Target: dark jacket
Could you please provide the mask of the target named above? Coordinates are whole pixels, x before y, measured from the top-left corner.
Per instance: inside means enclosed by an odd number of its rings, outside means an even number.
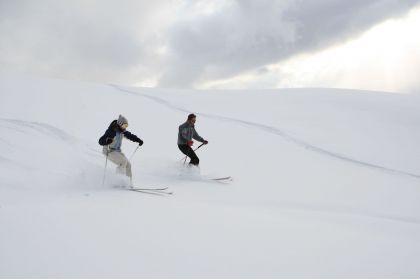
[[[187,141],[194,139],[200,142],[204,142],[204,139],[196,132],[195,127],[194,125],[187,121],[188,122],[186,122],[179,126],[178,141],[178,145],[183,145],[187,144]]]
[[[141,142],[143,141],[135,135],[126,130],[122,130],[118,124],[117,125],[117,120],[114,120],[109,126],[105,133],[99,140],[99,144],[103,146],[107,145],[107,139],[112,139],[113,141],[117,134],[117,132],[120,133],[126,138],[134,142],[142,143]]]

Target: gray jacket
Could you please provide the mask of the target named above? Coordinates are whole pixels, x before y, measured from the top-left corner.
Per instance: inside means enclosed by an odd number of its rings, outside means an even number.
[[[183,145],[187,144],[187,141],[194,139],[200,142],[204,142],[204,140],[196,131],[194,125],[187,121],[188,122],[186,122],[179,126],[178,141],[178,145]]]

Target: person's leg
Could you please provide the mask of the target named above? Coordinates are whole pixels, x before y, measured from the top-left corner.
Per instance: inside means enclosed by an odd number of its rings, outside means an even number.
[[[191,152],[189,157],[191,158],[190,163],[191,165],[198,166],[199,164],[199,159],[195,152],[191,149]]]
[[[198,166],[199,162],[199,158],[198,157],[194,151],[190,146],[186,145],[178,145],[178,146],[182,153],[188,156],[191,160],[190,159],[190,164],[197,166]]]
[[[114,151],[109,153],[108,154],[108,159],[112,162],[114,163],[118,166],[117,169],[119,172],[124,174],[131,178],[132,176],[131,168],[131,164],[124,154],[121,152]]]
[[[126,175],[131,178],[132,178],[131,164],[127,157],[122,153],[121,153],[124,157],[126,159],[126,163],[125,167],[126,171]]]
[[[190,149],[190,147],[189,146],[185,144],[186,145],[178,145],[178,147],[183,154],[188,156],[188,152]]]

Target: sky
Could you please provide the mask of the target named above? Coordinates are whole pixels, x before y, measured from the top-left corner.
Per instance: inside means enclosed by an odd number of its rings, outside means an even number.
[[[416,74],[420,69],[420,38],[417,34],[420,29],[420,0],[355,0],[351,1],[331,0],[236,0],[156,0],[152,1],[136,0],[77,0],[67,1],[45,0],[0,0],[0,71],[48,77],[153,87],[209,89],[255,89],[295,87],[327,87],[360,89],[407,93],[420,93],[420,82]]]

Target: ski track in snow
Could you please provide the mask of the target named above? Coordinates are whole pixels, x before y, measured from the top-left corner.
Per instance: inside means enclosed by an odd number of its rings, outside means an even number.
[[[32,121],[28,121],[13,119],[0,118],[0,126],[3,128],[15,131],[17,132],[26,133],[26,129],[30,129],[34,131],[48,136],[52,136],[59,140],[75,145],[82,145],[90,155],[94,156],[98,156],[101,154],[95,148],[91,147],[87,144],[83,144],[76,138],[72,136],[63,130],[51,125],[45,123]],[[7,144],[7,145],[11,146],[12,145],[5,140],[0,137],[0,140]]]
[[[420,175],[394,169],[355,159],[314,145],[298,138],[292,136],[275,127],[270,126],[263,124],[252,122],[234,118],[204,113],[200,113],[200,115],[208,118],[232,122],[259,129],[269,133],[277,135],[290,142],[302,148],[330,157],[354,164],[360,166],[368,167],[389,173],[392,173],[420,179]],[[137,96],[144,97],[175,110],[186,113],[190,113],[190,110],[175,105],[161,98],[138,92],[125,89],[119,86],[112,84],[108,84],[117,90]]]
[[[13,161],[5,157],[1,156],[0,157],[0,163],[3,163],[8,164],[13,163]]]
[[[250,205],[256,207],[265,207],[283,210],[288,211],[302,211],[310,213],[334,215],[343,215],[359,217],[367,218],[378,219],[394,222],[407,223],[415,225],[420,225],[420,219],[412,217],[393,215],[388,215],[382,214],[372,211],[343,206],[331,206],[305,202],[306,203],[294,202],[274,202],[266,201],[262,204],[250,202],[238,203],[236,204],[246,206]]]
[[[74,142],[75,140],[74,138],[62,130],[48,124],[39,122],[27,121],[20,120],[14,119],[8,119],[0,118],[0,121],[4,123],[10,123],[15,125],[18,127],[3,126],[5,128],[12,129],[12,130],[24,132],[18,128],[23,127],[30,128],[38,132],[47,133],[51,134],[61,140]]]

